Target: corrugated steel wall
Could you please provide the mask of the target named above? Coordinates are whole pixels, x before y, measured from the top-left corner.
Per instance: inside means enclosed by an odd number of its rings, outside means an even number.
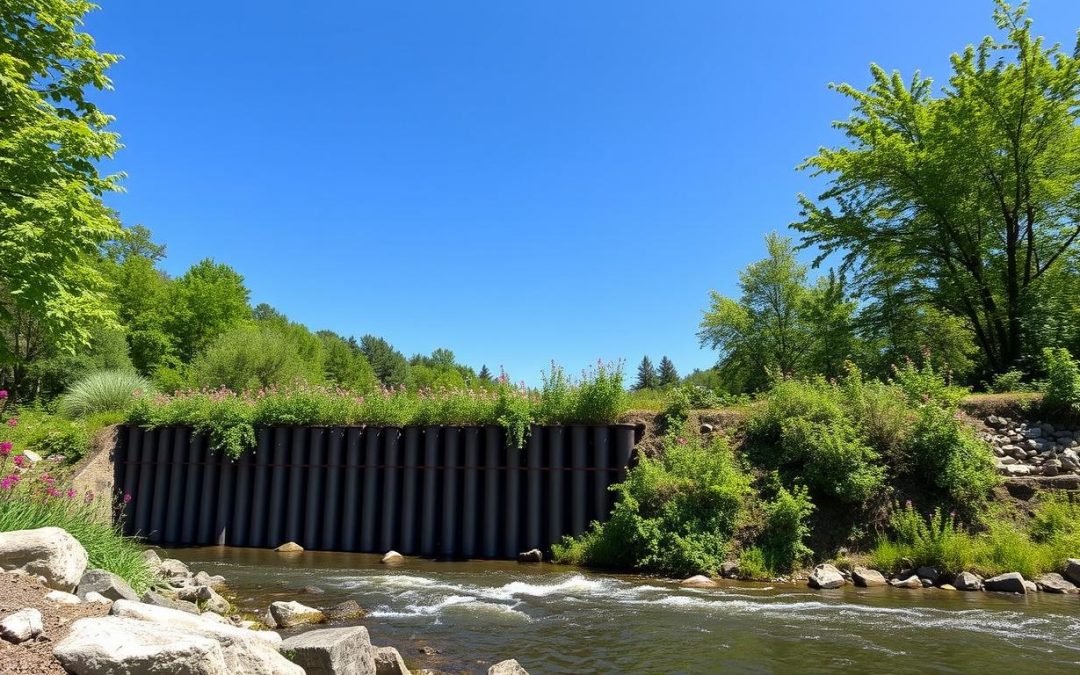
[[[608,486],[623,479],[634,449],[636,431],[634,425],[574,426],[534,426],[525,449],[508,448],[502,427],[276,427],[257,430],[257,446],[234,461],[208,449],[205,435],[178,426],[148,430],[132,425],[119,431],[113,457],[116,491],[133,496],[120,513],[125,534],[142,536],[154,544],[272,547],[294,540],[306,549],[373,552],[395,549],[404,554],[439,557],[515,558],[521,550],[546,549],[564,535],[582,533],[590,521],[606,519],[614,500]]]

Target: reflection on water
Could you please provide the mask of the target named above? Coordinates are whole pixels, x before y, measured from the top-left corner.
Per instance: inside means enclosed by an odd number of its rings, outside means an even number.
[[[337,553],[280,554],[256,549],[201,548],[172,550],[170,554],[229,580],[243,609],[262,610],[272,600],[289,598],[323,608],[353,598],[370,612],[364,621],[375,643],[396,646],[411,665],[455,672],[485,672],[488,664],[515,657],[532,673],[750,673],[795,672],[979,673],[1080,672],[1080,596],[1033,595],[1025,596],[886,588],[813,592],[800,585],[732,584],[716,589],[683,589],[668,581],[627,575],[602,575],[565,567],[504,562],[439,562],[411,559],[404,567],[381,566],[378,556]],[[325,593],[302,596],[300,588],[315,585]],[[433,657],[419,654],[421,646],[442,651]]]

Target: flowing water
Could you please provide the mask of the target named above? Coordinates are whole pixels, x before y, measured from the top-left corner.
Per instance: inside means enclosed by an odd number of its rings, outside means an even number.
[[[353,598],[369,612],[359,623],[368,627],[374,644],[396,646],[411,665],[449,672],[485,672],[488,664],[515,657],[534,675],[553,673],[809,673],[837,671],[884,673],[1029,673],[1080,672],[1080,596],[1033,595],[1027,596],[886,588],[813,591],[801,585],[735,583],[711,590],[684,589],[669,581],[628,575],[599,574],[568,567],[497,562],[440,562],[412,559],[402,567],[381,566],[377,556],[340,553],[281,554],[257,549],[197,548],[169,551],[193,567],[226,576],[242,608],[262,611],[272,600],[293,599],[322,608]],[[305,586],[318,586],[322,594],[304,594]]]

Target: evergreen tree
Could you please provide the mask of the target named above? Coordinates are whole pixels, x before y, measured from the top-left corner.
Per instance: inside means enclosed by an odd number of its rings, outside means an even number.
[[[481,369],[478,375],[478,379],[483,382],[491,382],[492,378],[490,371],[485,363]]]
[[[676,386],[679,381],[679,376],[672,361],[666,355],[663,356],[659,365],[658,380],[659,387],[667,387]]]
[[[648,356],[644,356],[638,369],[638,377],[634,389],[639,390],[652,389],[657,387],[658,383],[658,376],[656,370]]]

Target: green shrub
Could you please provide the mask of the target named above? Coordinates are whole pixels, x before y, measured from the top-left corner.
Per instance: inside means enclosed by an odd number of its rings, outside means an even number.
[[[619,497],[607,523],[594,523],[589,531],[577,539],[567,538],[552,547],[556,560],[602,567],[628,568],[677,575],[716,573],[724,560],[729,540],[743,518],[745,501],[749,493],[749,480],[736,466],[730,449],[719,438],[706,448],[699,440],[671,435],[666,439],[664,452],[657,458],[644,457],[628,473],[626,480],[612,488]]]
[[[236,391],[289,385],[299,382],[317,383],[323,379],[320,363],[316,369],[298,350],[298,346],[283,329],[275,325],[242,325],[220,335],[201,352],[190,365],[189,376],[194,386],[211,388],[224,387]]]
[[[1015,369],[995,375],[989,388],[992,393],[1006,393],[1026,391],[1027,387],[1023,382],[1024,372]]]
[[[94,372],[79,380],[59,399],[58,408],[61,414],[73,419],[87,416],[91,414],[125,409],[136,396],[153,393],[153,388],[149,381],[133,372],[120,370]]]
[[[1044,388],[1043,406],[1049,413],[1061,415],[1080,415],[1080,366],[1066,348],[1045,348],[1043,352],[1043,366],[1047,376]]]
[[[841,418],[825,422],[816,422],[801,418],[794,418],[783,423],[780,443],[785,461],[802,467],[801,475],[807,483],[824,494],[846,503],[861,504],[882,489],[884,482],[884,467],[878,465],[878,454],[862,441],[856,429],[846,420]]]
[[[967,389],[950,385],[941,374],[935,371],[929,358],[925,358],[923,367],[917,367],[911,359],[907,359],[902,365],[894,366],[892,380],[905,394],[913,405],[932,404],[954,409],[968,393]]]
[[[775,573],[787,573],[808,560],[814,553],[804,542],[811,533],[807,520],[815,508],[805,487],[797,486],[793,491],[789,491],[781,487],[775,499],[765,505],[765,528],[761,538],[761,548],[763,561],[767,569]]]
[[[87,423],[80,421],[74,421],[48,413],[43,410],[35,408],[22,408],[19,412],[17,426],[5,428],[2,433],[5,440],[11,440],[17,448],[32,450],[42,456],[61,455],[69,462],[73,462],[85,456],[89,448],[91,435]]]
[[[739,574],[740,578],[752,580],[768,580],[772,575],[769,565],[767,564],[765,555],[761,548],[757,547],[752,547],[741,550],[739,558]]]
[[[931,406],[924,406],[920,411],[911,442],[911,456],[916,474],[920,476],[925,484],[935,487],[942,491],[956,504],[970,509],[985,501],[990,491],[998,482],[993,456],[989,447],[975,436],[974,430],[963,424],[952,412]]]
[[[916,566],[927,565],[936,567],[944,573],[956,573],[968,569],[973,565],[975,557],[975,547],[971,537],[960,528],[954,514],[945,515],[939,507],[927,520],[908,502],[904,507],[896,510],[890,518],[890,524],[894,537],[880,541],[870,557],[874,566],[887,571],[899,571],[902,559],[907,559]]]
[[[665,429],[676,429],[680,427],[687,421],[692,410],[693,406],[689,393],[685,388],[673,388],[668,394],[668,400],[662,414],[662,424]]]

